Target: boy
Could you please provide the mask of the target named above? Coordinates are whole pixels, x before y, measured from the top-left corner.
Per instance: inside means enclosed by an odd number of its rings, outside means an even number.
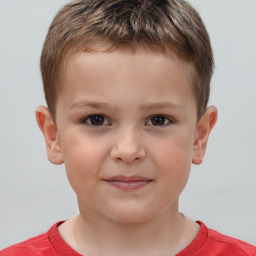
[[[207,107],[210,83],[213,67],[213,58],[209,37],[199,16],[189,4],[181,0],[146,1],[138,0],[97,0],[81,1],[72,2],[64,7],[56,16],[49,30],[41,56],[41,69],[48,108],[41,106],[37,108],[36,113],[38,124],[44,135],[49,159],[54,164],[65,163],[68,179],[77,196],[80,213],[66,221],[57,223],[46,233],[1,251],[0,255],[148,255],[156,256],[173,255],[256,255],[256,247],[235,239],[224,236],[208,228],[201,222],[193,222],[178,211],[179,196],[188,180],[191,163],[198,164],[202,162],[210,132],[217,120],[217,110],[214,106]]]

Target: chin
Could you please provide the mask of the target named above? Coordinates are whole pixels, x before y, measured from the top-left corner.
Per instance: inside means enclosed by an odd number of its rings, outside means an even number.
[[[138,209],[125,207],[120,210],[121,209],[116,209],[116,211],[112,212],[111,216],[110,214],[110,219],[115,222],[117,223],[124,224],[139,224],[147,221],[154,217],[154,214],[148,211],[148,209]]]

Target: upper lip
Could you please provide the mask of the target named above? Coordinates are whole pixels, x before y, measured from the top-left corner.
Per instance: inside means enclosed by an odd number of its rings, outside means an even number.
[[[119,176],[115,176],[108,178],[107,178],[103,180],[110,181],[116,181],[125,182],[140,181],[151,181],[152,179],[146,177],[135,175],[131,176],[117,175]]]

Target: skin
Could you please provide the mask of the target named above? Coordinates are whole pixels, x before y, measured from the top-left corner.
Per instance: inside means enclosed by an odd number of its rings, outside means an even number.
[[[38,124],[44,135],[49,159],[54,164],[65,164],[68,179],[77,196],[80,213],[59,226],[59,233],[66,242],[78,252],[85,255],[153,255],[174,255],[186,247],[197,236],[199,225],[187,218],[178,210],[179,197],[187,182],[192,162],[197,165],[202,162],[210,132],[217,120],[217,109],[211,105],[197,123],[196,104],[192,93],[193,67],[189,64],[182,61],[171,51],[167,54],[139,48],[135,50],[125,49],[117,49],[112,52],[76,53],[69,58],[65,67],[63,88],[57,100],[56,111],[56,120],[53,120],[47,108],[40,105],[36,111]],[[128,191],[112,186],[107,180],[116,175],[130,176],[139,175],[149,180],[148,184],[140,188]]]

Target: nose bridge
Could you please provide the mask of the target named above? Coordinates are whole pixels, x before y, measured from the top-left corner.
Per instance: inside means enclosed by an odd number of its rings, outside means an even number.
[[[111,153],[112,157],[116,160],[121,160],[124,162],[131,162],[135,160],[140,160],[144,158],[145,156],[145,150],[143,144],[143,136],[139,128],[134,125],[122,125],[124,126],[118,128],[118,131],[116,131],[115,142],[114,146]]]

